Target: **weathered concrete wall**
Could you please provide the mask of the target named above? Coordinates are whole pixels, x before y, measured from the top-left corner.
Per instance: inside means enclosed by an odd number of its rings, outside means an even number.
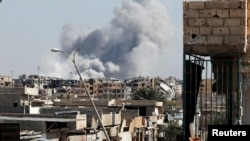
[[[0,96],[4,98],[1,98],[0,101],[0,113],[23,113],[24,111],[24,107],[20,104],[21,100],[27,100],[27,96],[26,95],[14,94],[1,94]],[[28,113],[28,107],[26,107],[26,111],[24,112]]]
[[[183,1],[183,22],[184,38],[183,36],[184,44],[184,52],[192,54],[205,54],[232,53],[234,54],[239,53],[245,53],[247,49],[247,10],[247,2],[238,0],[230,1],[226,1],[219,0],[215,1]]]
[[[242,111],[243,116],[242,123],[245,124],[250,124],[250,112],[249,110],[250,104],[249,100],[250,102],[250,52],[248,49],[246,53],[242,55],[241,59],[242,69],[241,67],[242,79],[242,99],[243,107]],[[247,0],[247,31],[248,45],[250,42],[250,0]]]
[[[48,107],[44,107],[40,109],[40,114],[54,114],[55,112],[64,111],[79,111],[81,115],[82,114],[86,114],[87,116],[87,127],[97,126],[98,125],[94,125],[93,120],[98,118],[97,117],[96,114],[93,108],[87,108],[69,107],[66,108],[62,107],[54,107],[46,108]],[[97,110],[102,119],[103,125],[106,126],[110,126],[119,125],[121,122],[121,112],[116,108],[106,109],[108,108],[97,108]]]
[[[242,76],[242,99],[243,107],[242,112],[243,116],[242,123],[245,124],[250,124],[250,111],[249,109],[250,105],[250,101],[249,103],[250,99],[250,53],[248,50],[247,54],[245,54],[243,55],[241,61],[242,59],[242,66],[241,70]]]

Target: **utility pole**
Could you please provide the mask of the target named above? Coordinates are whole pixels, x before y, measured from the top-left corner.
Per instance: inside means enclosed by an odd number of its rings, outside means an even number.
[[[83,85],[89,99],[92,105],[92,106],[94,109],[102,127],[107,140],[108,141],[110,141],[110,139],[106,130],[104,126],[101,118],[93,101],[88,89],[87,88],[87,87],[82,77],[78,68],[76,64],[75,57],[76,52],[80,50],[81,49],[74,50],[73,55],[73,57],[72,57],[68,54],[57,48],[54,48],[50,50],[53,52],[59,52],[63,54],[69,58],[73,63],[76,70],[80,78],[80,80]]]
[[[11,87],[12,91],[12,95],[13,93],[14,84],[13,77],[13,70],[11,70],[11,85],[12,89]]]
[[[38,71],[38,93],[40,93],[40,77],[39,73],[40,69],[40,66],[37,67]]]

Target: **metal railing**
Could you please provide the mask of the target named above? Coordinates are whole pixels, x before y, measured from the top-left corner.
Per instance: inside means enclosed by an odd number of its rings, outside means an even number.
[[[190,123],[195,123],[195,136],[201,138],[205,141],[207,137],[207,133],[208,125],[217,125],[221,124],[228,125],[240,124],[241,118],[240,112],[241,98],[240,84],[241,78],[240,71],[240,56],[220,56],[213,55],[207,56],[196,56],[192,55],[184,54],[183,85],[183,109],[184,113],[183,122],[183,127],[185,135],[185,141],[191,136],[190,127]],[[200,114],[198,120],[196,114],[198,113]]]

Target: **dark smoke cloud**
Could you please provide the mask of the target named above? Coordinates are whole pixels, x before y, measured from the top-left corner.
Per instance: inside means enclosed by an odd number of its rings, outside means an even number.
[[[80,48],[80,50],[76,56],[76,62],[84,78],[109,78],[111,77],[121,79],[128,78],[140,75],[144,76],[148,75],[154,65],[159,59],[159,55],[164,49],[168,47],[169,24],[168,17],[168,12],[166,6],[161,3],[157,0],[125,0],[121,5],[115,8],[114,13],[114,17],[108,26],[94,29],[81,29],[69,24],[65,25],[63,29],[61,49],[66,52],[71,52],[76,49]],[[72,70],[72,64],[70,64],[69,60],[58,57],[58,62],[53,64],[54,72],[57,74],[63,73],[64,77],[67,70]]]

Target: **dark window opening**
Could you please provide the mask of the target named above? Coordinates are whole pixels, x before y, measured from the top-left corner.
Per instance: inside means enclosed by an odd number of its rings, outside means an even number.
[[[13,107],[18,107],[18,104],[17,103],[13,103]]]

